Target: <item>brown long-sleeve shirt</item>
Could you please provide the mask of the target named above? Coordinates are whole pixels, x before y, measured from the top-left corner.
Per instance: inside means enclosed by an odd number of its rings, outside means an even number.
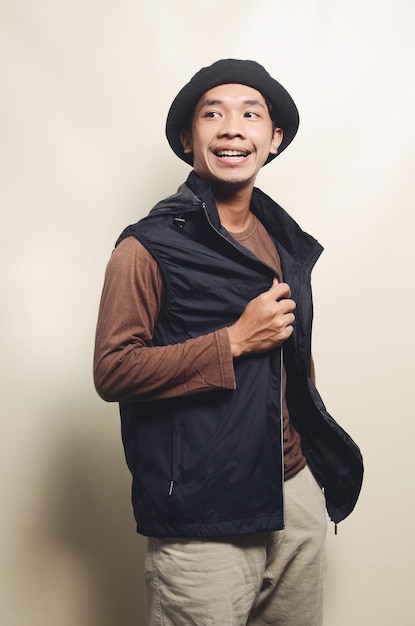
[[[192,394],[217,388],[234,389],[236,385],[228,334],[226,328],[174,345],[153,347],[149,345],[162,303],[164,291],[163,279],[156,261],[141,243],[132,236],[123,240],[114,251],[107,266],[97,325],[94,365],[94,378],[97,391],[106,401],[132,401],[153,400]],[[232,236],[270,266],[282,277],[279,256],[263,225],[255,218],[247,230]],[[301,450],[300,438],[290,422],[284,392],[283,397],[284,451],[285,479],[290,478],[307,464]],[[285,371],[282,388],[285,393]]]

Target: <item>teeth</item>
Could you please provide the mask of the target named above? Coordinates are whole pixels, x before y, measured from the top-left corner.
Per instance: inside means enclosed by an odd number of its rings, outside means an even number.
[[[246,156],[247,153],[242,152],[234,150],[223,150],[216,153],[221,157],[242,157]]]

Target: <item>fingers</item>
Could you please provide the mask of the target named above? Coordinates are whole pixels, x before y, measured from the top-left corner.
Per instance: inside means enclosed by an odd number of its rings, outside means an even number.
[[[290,298],[291,294],[290,288],[288,284],[279,282],[274,278],[272,285],[268,291],[270,295],[274,300],[278,300],[284,298]]]
[[[296,303],[290,298],[291,292],[289,285],[285,283],[279,283],[274,278],[273,284],[267,293],[268,299],[268,306],[270,306],[274,312],[274,329],[276,336],[284,340],[288,338],[293,333],[293,325],[295,321],[294,311],[296,307]]]
[[[236,357],[251,352],[263,352],[274,348],[282,344],[292,334],[295,317],[293,312],[296,307],[295,302],[290,298],[291,292],[287,284],[274,281],[270,289],[262,293],[248,303],[243,312],[236,322],[228,327],[228,332],[232,356]]]
[[[278,302],[280,310],[284,312],[292,312],[296,307],[295,302],[290,298],[291,292],[289,285],[285,283],[280,283],[274,279],[273,283],[270,289],[265,293],[265,297],[270,304],[276,302]]]

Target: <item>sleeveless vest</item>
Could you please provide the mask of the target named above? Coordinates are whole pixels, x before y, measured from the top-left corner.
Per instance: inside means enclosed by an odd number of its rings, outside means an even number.
[[[123,442],[128,465],[133,476],[133,502],[138,531],[143,534],[164,537],[208,537],[277,530],[284,526],[281,392],[282,348],[263,353],[247,355],[234,360],[236,388],[159,401],[120,404]],[[135,236],[156,259],[162,273],[165,289],[164,302],[154,330],[154,346],[179,343],[230,325],[240,316],[248,302],[271,286],[275,271],[236,241],[222,228],[209,186],[193,173],[177,194],[158,204],[147,217],[124,231],[116,244],[127,236]],[[264,224],[278,248],[286,281],[297,304],[294,335],[284,345],[284,360],[287,371],[287,399],[291,417],[302,438],[302,445],[310,467],[325,490],[328,511],[335,523],[349,514],[356,502],[362,478],[362,460],[357,446],[328,414],[310,378],[310,357],[312,310],[310,272],[322,249],[319,243],[301,230],[285,211],[259,190],[254,189],[251,209]]]

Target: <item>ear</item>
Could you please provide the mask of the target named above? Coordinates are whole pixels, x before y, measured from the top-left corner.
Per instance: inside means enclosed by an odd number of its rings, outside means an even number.
[[[193,152],[191,133],[189,130],[185,129],[181,129],[180,134],[180,140],[183,147],[183,150],[185,154],[189,154]]]
[[[281,128],[275,128],[274,131],[270,149],[270,154],[276,154],[281,143],[283,138],[283,132]]]

